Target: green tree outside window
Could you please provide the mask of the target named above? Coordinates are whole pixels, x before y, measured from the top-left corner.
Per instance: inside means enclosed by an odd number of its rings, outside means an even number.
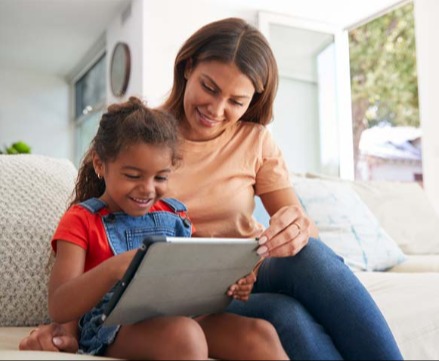
[[[383,122],[387,123],[393,126],[410,126],[419,127],[418,89],[416,63],[415,30],[413,11],[413,3],[409,3],[377,19],[355,29],[349,32],[353,120],[354,156],[355,164],[357,164],[361,134],[364,130]]]

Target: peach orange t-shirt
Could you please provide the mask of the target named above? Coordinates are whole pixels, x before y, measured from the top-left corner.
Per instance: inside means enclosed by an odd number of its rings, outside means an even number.
[[[252,216],[255,207],[254,196],[286,188],[291,186],[288,175],[288,171],[280,150],[266,127],[255,123],[245,122],[239,122],[226,130],[217,138],[207,141],[191,141],[185,140],[181,148],[183,157],[182,164],[172,173],[169,183],[169,190],[166,196],[174,197],[185,203],[188,208],[188,214],[196,229],[194,236],[203,237],[254,237],[259,235],[264,228]]]

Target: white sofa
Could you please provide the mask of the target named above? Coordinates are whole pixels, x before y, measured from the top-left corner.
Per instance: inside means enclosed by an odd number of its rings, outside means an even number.
[[[346,243],[350,242],[349,235],[343,235],[344,231],[361,230],[368,238],[372,235],[360,227],[372,228],[365,224],[354,224],[357,216],[370,222],[377,220],[373,227],[380,238],[388,235],[382,247],[376,248],[372,245],[337,250],[355,258],[355,253],[362,252],[365,270],[354,260],[353,267],[357,275],[371,293],[381,309],[395,336],[405,359],[439,360],[439,220],[421,188],[416,184],[381,182],[351,182],[330,178],[292,174],[292,181],[304,206],[313,218],[317,218],[323,240],[331,240],[331,232],[342,236]],[[18,351],[18,343],[34,326],[47,321],[47,281],[52,259],[49,244],[50,238],[71,194],[77,171],[70,161],[35,155],[0,155],[0,273],[2,277],[0,284],[0,359],[100,359],[90,356],[28,351]],[[349,204],[349,215],[341,214],[334,218],[334,209],[345,210]],[[334,221],[338,216],[349,218],[347,223],[334,225]],[[383,271],[372,270],[383,266],[388,268]],[[319,204],[318,211],[312,204],[313,200]],[[325,219],[332,221],[325,225]]]

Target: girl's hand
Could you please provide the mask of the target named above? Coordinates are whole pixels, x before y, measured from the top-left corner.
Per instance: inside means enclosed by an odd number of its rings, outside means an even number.
[[[259,238],[259,246],[257,253],[263,257],[284,257],[296,255],[307,243],[310,236],[313,231],[313,224],[310,219],[306,216],[301,207],[297,205],[291,205],[280,208],[270,219],[270,226],[263,232]]]
[[[238,280],[238,282],[231,286],[227,292],[227,295],[234,298],[234,299],[243,301],[247,301],[249,297],[252,290],[253,286],[256,281],[256,276],[255,272],[251,272],[250,274]]]

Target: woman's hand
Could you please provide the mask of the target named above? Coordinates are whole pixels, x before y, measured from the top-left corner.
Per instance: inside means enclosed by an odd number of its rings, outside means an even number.
[[[62,324],[52,323],[47,325],[41,325],[37,328],[31,331],[31,333],[20,341],[19,346],[20,351],[21,350],[48,351],[77,353],[78,349],[78,343],[76,333],[72,328],[77,326],[72,326],[72,324]]]
[[[309,238],[312,233],[316,233],[313,228],[313,224],[310,219],[306,216],[301,207],[297,205],[291,205],[280,208],[270,219],[270,226],[263,232],[259,238],[259,247],[257,251],[260,256],[265,257],[283,257],[296,255],[307,243]]]
[[[237,281],[238,282],[231,286],[227,292],[227,295],[234,298],[234,299],[243,301],[247,301],[253,288],[253,286],[256,281],[256,276],[255,272],[251,272],[250,274],[244,277]]]

